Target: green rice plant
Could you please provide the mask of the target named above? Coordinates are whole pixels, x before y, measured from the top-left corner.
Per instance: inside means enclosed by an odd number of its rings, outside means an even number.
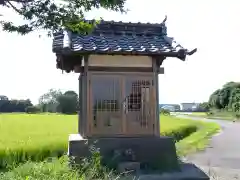
[[[67,152],[68,140],[68,136],[73,133],[77,133],[78,125],[77,115],[48,114],[20,114],[15,113],[11,114],[0,114],[0,169],[4,168],[11,169],[20,163],[28,161],[41,161],[49,157],[59,157]],[[160,121],[161,135],[166,136],[172,136],[176,142],[177,142],[195,132],[200,127],[199,122],[195,121],[178,118],[171,116],[160,116]]]
[[[66,115],[52,114],[53,115],[45,114],[1,114],[0,117],[0,168],[14,165],[16,163],[23,162],[27,160],[33,160],[40,161],[50,156],[60,156],[67,151],[68,142],[68,138],[69,134],[73,133],[77,133],[77,116]]]
[[[192,133],[197,131],[198,127],[198,123],[195,121],[191,121],[193,120],[179,118],[172,116],[160,116],[160,123],[161,121],[160,127],[161,131],[161,135],[173,137],[176,142],[188,136]]]

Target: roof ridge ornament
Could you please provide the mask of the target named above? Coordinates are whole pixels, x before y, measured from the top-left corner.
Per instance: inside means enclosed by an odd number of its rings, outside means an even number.
[[[188,51],[187,53],[188,55],[192,55],[197,52],[197,48],[193,49],[192,51]]]
[[[161,24],[165,24],[165,23],[167,20],[167,15],[165,15],[165,17]]]

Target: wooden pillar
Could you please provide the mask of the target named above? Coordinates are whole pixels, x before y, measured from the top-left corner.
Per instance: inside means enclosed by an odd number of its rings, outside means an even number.
[[[88,87],[87,86],[88,82],[87,79],[88,65],[88,61],[87,57],[84,57],[83,61],[84,61],[83,67],[84,65],[84,72],[79,76],[81,76],[79,82],[79,90],[80,104],[80,108],[81,108],[79,116],[79,122],[78,126],[79,132],[80,133],[82,137],[86,137],[87,133],[87,122],[88,118],[87,111],[88,107],[87,109],[88,102],[86,101],[88,100],[87,96],[88,92],[87,94]]]
[[[83,128],[82,124],[82,120],[81,119],[83,110],[82,112],[82,74],[81,72],[78,79],[79,83],[79,103],[78,101],[79,105],[78,118],[78,133],[81,134],[82,132],[82,126]]]
[[[158,90],[159,92],[158,83],[158,73],[157,60],[156,58],[152,58],[152,63],[154,78],[153,76],[154,88],[155,88],[154,91],[155,94],[154,94],[156,98],[154,103],[155,105],[155,120],[154,124],[155,132],[155,136],[160,136],[160,127],[159,110],[159,95]]]
[[[79,122],[78,126],[79,132],[82,136],[83,137],[85,137],[86,131],[85,123],[86,119],[86,102],[85,98],[86,90],[86,86],[85,81],[86,77],[84,73],[82,73],[79,81],[79,89],[80,93],[79,91],[80,108],[79,121],[77,122]]]
[[[92,121],[90,114],[91,113],[90,110],[91,109],[90,106],[91,105],[90,100],[90,80],[89,65],[88,67],[89,63],[88,61],[89,57],[90,56],[84,56],[85,71],[86,77],[86,81],[85,83],[86,87],[86,91],[85,95],[86,101],[85,100],[86,104],[86,117],[85,121],[86,135],[87,137],[91,136],[91,132],[92,126],[91,128],[92,124],[91,126]]]
[[[158,106],[157,107],[157,115],[158,115],[157,117],[158,127],[159,137],[160,135],[160,120],[161,122],[160,116],[159,99],[159,79],[158,75],[160,74],[164,74],[164,68],[161,67],[162,64],[166,57],[159,57],[157,58],[156,59],[156,67],[158,71],[158,73],[156,73],[156,88],[157,92],[156,97],[158,98],[156,98]]]
[[[156,122],[157,128],[156,133],[157,131],[157,136],[160,136],[160,116],[159,101],[159,82],[158,73],[155,73],[156,89],[156,102],[157,100],[156,105],[157,105],[156,108],[157,108],[156,113]]]

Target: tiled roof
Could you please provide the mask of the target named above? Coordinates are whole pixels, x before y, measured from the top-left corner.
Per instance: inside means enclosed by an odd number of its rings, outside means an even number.
[[[183,60],[185,60],[186,55],[190,55],[196,52],[196,48],[194,51],[190,52],[177,43],[171,38],[167,36],[167,29],[164,21],[162,24],[138,23],[130,23],[107,21],[101,21],[101,23],[97,25],[92,33],[87,35],[82,35],[70,32],[60,32],[54,35],[53,44],[53,52],[58,53],[71,53],[76,52],[84,54],[116,54],[149,55],[147,56],[156,55],[163,55],[167,57],[177,57]]]

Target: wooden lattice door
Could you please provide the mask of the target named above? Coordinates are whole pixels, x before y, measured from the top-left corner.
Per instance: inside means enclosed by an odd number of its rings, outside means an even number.
[[[124,113],[126,125],[126,133],[129,135],[153,135],[154,133],[154,124],[155,116],[154,112],[155,108],[153,96],[154,91],[153,90],[153,75],[149,74],[145,75],[143,74],[139,74],[141,75],[126,75],[124,79],[124,83],[123,87],[124,89],[123,93],[124,97]]]
[[[122,85],[120,76],[115,74],[101,73],[92,73],[90,77],[90,105],[90,116],[89,114],[90,119],[91,133],[92,135],[107,136],[114,136],[122,134],[122,111],[121,100],[122,102],[121,85]]]

